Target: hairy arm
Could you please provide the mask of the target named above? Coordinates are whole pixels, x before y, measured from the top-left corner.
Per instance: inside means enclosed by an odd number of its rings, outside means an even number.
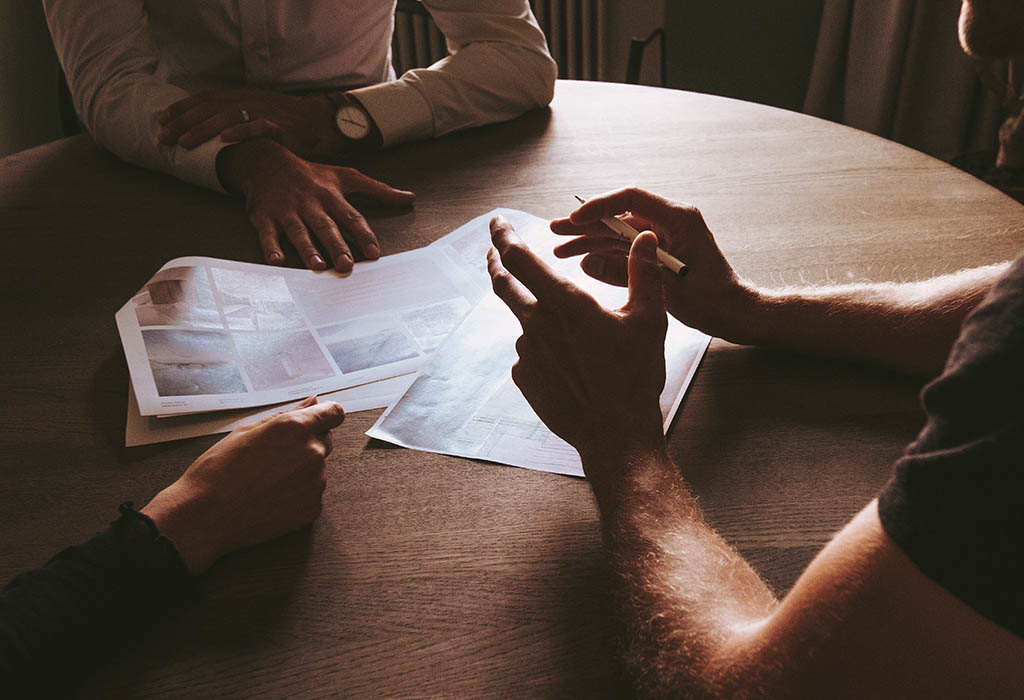
[[[781,290],[753,290],[756,301],[747,325],[750,335],[740,336],[741,342],[790,349],[811,354],[868,362],[915,374],[934,376],[940,372],[966,315],[981,301],[1009,264],[1000,263],[910,283],[883,283]]]
[[[873,501],[818,556],[784,599],[778,603],[747,562],[709,527],[677,468],[664,455],[652,455],[624,468],[621,460],[614,465],[621,475],[603,480],[593,460],[585,466],[601,511],[602,526],[613,569],[619,617],[623,624],[626,666],[642,696],[654,698],[701,698],[738,700],[768,698],[1006,698],[1024,694],[1024,641],[984,618],[921,573],[883,530]]]
[[[663,448],[637,457],[618,457],[605,452],[584,458],[584,467],[594,491],[601,514],[602,531],[614,574],[617,611],[625,635],[624,662],[638,689],[646,696],[715,697],[723,693],[722,659],[731,644],[745,636],[778,606],[775,597],[748,564],[708,526],[696,501]]]

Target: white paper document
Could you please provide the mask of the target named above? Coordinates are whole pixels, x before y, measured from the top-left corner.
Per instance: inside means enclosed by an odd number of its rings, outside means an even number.
[[[577,452],[543,425],[511,379],[510,370],[517,357],[514,345],[521,332],[518,321],[508,308],[493,295],[488,293],[435,354],[423,365],[407,392],[383,414],[367,435],[405,447],[564,474],[584,476]],[[667,430],[711,338],[670,319],[666,348],[666,384],[661,396],[663,427]],[[551,266],[584,287],[609,309],[620,306],[626,301],[626,291],[591,280],[578,268],[578,260],[557,260],[550,252],[560,239],[548,230],[548,222],[519,212],[514,223],[520,236]],[[462,249],[489,248],[488,214],[473,221],[480,222],[476,231],[465,236],[475,236],[477,245],[464,241]],[[484,265],[475,272],[483,276],[481,284],[490,284]]]
[[[129,382],[129,389],[125,442],[127,447],[157,443],[205,435],[228,432],[297,406],[298,401],[264,407],[162,417],[140,415],[134,391]],[[326,394],[319,396],[319,401],[334,401],[340,404],[347,413],[384,408],[392,403],[405,392],[415,377],[414,372]]]
[[[438,245],[356,264],[349,276],[194,257],[171,260],[115,315],[141,416],[162,416],[268,405],[357,386],[415,371],[467,314],[483,292],[478,283]]]

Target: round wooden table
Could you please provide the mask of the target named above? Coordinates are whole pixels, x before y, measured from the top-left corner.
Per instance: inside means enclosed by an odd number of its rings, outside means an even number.
[[[323,514],[312,528],[224,558],[203,578],[201,602],[156,626],[143,642],[109,663],[80,691],[80,698],[605,697],[628,693],[617,669],[597,511],[584,480],[389,447],[363,436],[380,411],[351,414],[336,433]],[[560,82],[551,108],[502,124],[375,154],[358,164],[366,173],[419,195],[412,211],[365,210],[386,254],[422,246],[497,205],[550,217],[565,215],[581,196],[634,184],[698,205],[739,274],[770,285],[913,279],[1015,257],[1024,239],[1024,209],[1006,196],[943,163],[874,136],[802,115],[732,100],[677,91],[599,83]],[[262,262],[256,236],[248,225],[241,202],[121,163],[83,137],[66,139],[0,160],[3,398],[0,522],[0,582],[41,564],[55,552],[102,529],[122,500],[147,501],[217,439],[210,437],[124,449],[127,374],[113,314],[165,261],[193,254]],[[887,477],[891,464],[921,425],[917,380],[874,368],[737,346],[715,340],[669,433],[670,448],[715,525],[781,595],[832,534],[873,496]]]

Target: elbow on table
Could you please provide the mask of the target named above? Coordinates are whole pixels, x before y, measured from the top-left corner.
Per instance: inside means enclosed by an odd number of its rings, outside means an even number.
[[[554,89],[558,74],[558,68],[556,63],[550,55],[544,54],[538,59],[537,79],[533,83],[531,93],[532,100],[531,108],[543,108],[550,104],[554,96]]]
[[[520,47],[514,55],[506,56],[505,68],[502,72],[507,76],[515,76],[505,89],[511,89],[515,92],[521,111],[543,108],[550,104],[553,98],[556,80],[558,75],[558,66],[549,53]],[[508,77],[502,77],[503,81]]]

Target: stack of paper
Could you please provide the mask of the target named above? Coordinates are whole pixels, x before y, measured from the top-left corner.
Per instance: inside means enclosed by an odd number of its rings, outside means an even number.
[[[519,323],[491,293],[485,257],[490,245],[488,221],[500,212],[541,256],[611,306],[622,304],[624,291],[604,286],[582,275],[574,261],[558,261],[549,253],[555,242],[546,221],[519,211],[500,209],[481,216],[425,248],[357,264],[349,276],[194,257],[171,260],[115,315],[131,377],[126,443],[130,446],[226,431],[280,411],[313,393],[338,402],[349,412],[390,406],[369,434],[405,446],[564,473],[580,473],[575,451],[547,432],[509,379]],[[673,322],[667,345],[667,381],[662,405],[666,428],[708,344],[708,337]]]

